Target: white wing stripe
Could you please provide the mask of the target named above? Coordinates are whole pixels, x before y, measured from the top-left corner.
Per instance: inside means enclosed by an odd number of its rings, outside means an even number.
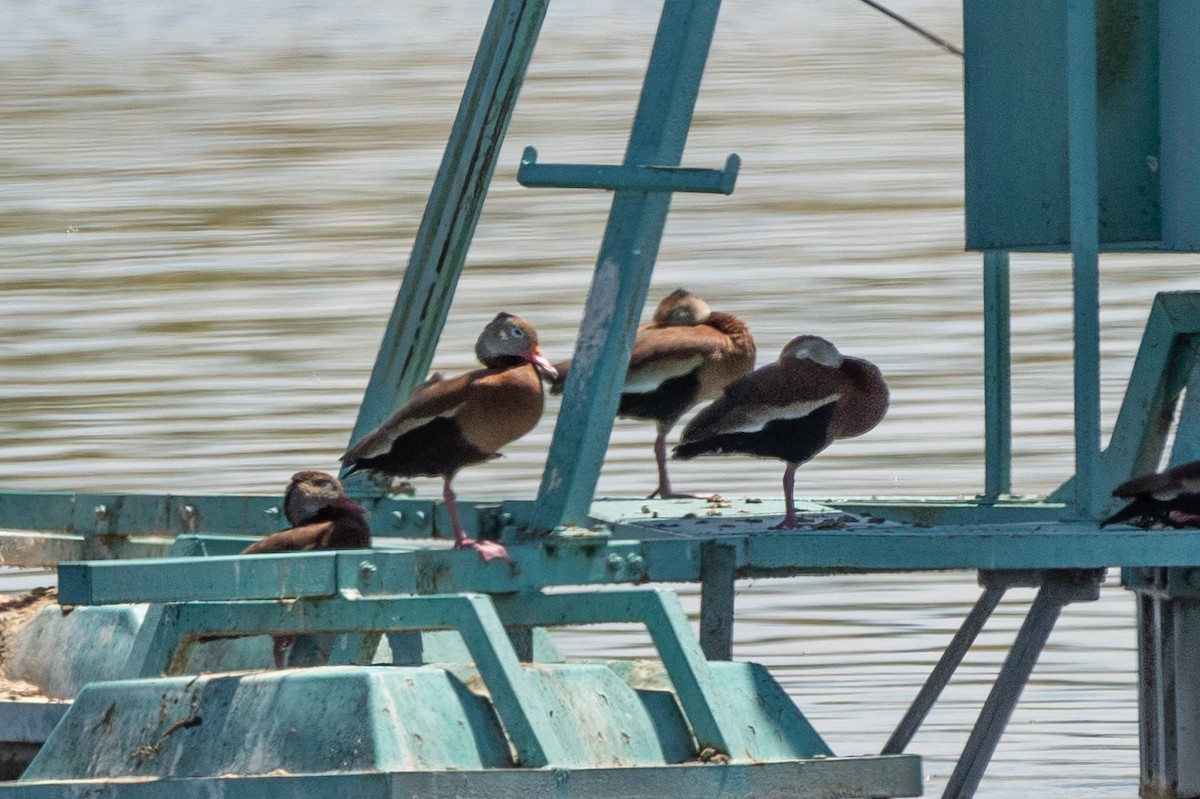
[[[796,420],[807,416],[822,407],[837,401],[841,394],[833,394],[816,400],[800,401],[782,406],[762,406],[749,410],[729,426],[723,426],[721,433],[749,433],[761,431],[768,423],[779,420]]]

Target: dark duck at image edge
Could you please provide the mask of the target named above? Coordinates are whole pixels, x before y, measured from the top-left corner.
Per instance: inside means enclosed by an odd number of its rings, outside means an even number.
[[[647,498],[681,498],[694,496],[675,492],[672,488],[667,467],[666,436],[682,416],[697,404],[717,398],[725,386],[753,370],[756,352],[754,341],[746,324],[733,315],[712,310],[702,298],[680,287],[668,295],[657,306],[652,320],[638,328],[617,413],[618,417],[652,421],[657,425],[654,449],[659,485]],[[552,387],[552,393],[561,393],[571,363],[567,361],[557,365],[560,375]]]
[[[1126,505],[1100,523],[1100,527],[1123,522],[1146,529],[1158,526],[1177,528],[1200,528],[1200,461],[1192,461],[1172,467],[1164,471],[1135,477],[1120,484],[1112,492],[1113,496],[1126,500]]]
[[[346,475],[366,469],[398,477],[430,476],[443,478],[443,495],[453,530],[456,548],[474,548],[486,562],[496,557],[507,559],[507,551],[497,542],[472,540],[461,526],[451,483],[459,469],[497,457],[500,448],[528,433],[538,422],[544,409],[543,379],[554,380],[558,373],[540,350],[535,329],[526,320],[501,312],[484,328],[476,343],[475,354],[484,367],[447,379],[436,373],[416,389],[407,402],[389,419],[350,448],[341,458]]]
[[[786,514],[777,528],[790,529],[798,525],[794,501],[795,470],[838,439],[856,437],[872,430],[883,418],[889,405],[889,392],[880,370],[867,360],[843,356],[831,342],[819,336],[804,335],[795,338],[783,348],[779,360],[729,384],[717,400],[699,412],[686,426],[673,456],[684,459],[705,455],[742,454],[782,459],[786,464],[783,480]]]
[[[241,554],[264,554],[305,551],[368,548],[372,545],[366,510],[347,497],[339,480],[328,473],[310,470],[298,472],[293,475],[284,495],[284,513],[291,527],[267,536],[245,548]],[[273,636],[273,657],[276,668],[285,668],[295,636]]]

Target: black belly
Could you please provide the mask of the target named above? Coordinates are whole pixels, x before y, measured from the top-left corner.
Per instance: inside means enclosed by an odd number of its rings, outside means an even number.
[[[350,471],[365,470],[375,470],[399,477],[430,476],[443,476],[452,473],[465,466],[489,460],[493,454],[483,452],[469,443],[463,436],[457,423],[453,418],[437,417],[426,424],[405,433],[397,438],[387,453],[357,460]]]
[[[803,418],[771,421],[760,431],[722,434],[678,446],[674,451],[676,456],[685,459],[707,454],[744,454],[775,458],[791,463],[804,463],[821,451],[830,443],[828,428],[835,404],[829,403]]]
[[[622,393],[618,413],[622,417],[653,420],[672,425],[695,403],[699,390],[699,381],[695,371],[688,374],[665,381],[652,391],[643,393]]]

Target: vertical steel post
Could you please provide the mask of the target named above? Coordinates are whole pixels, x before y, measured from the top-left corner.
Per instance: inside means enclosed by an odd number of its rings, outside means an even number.
[[[1140,782],[1142,797],[1200,798],[1200,660],[1195,655],[1195,643],[1200,637],[1200,569],[1159,568],[1126,570],[1123,580],[1137,595],[1138,627]]]
[[[716,540],[710,540],[701,544],[701,566],[700,645],[707,660],[732,660],[734,605],[737,551],[734,545]]]
[[[437,176],[413,245],[411,256],[349,442],[354,443],[387,418],[426,376],[450,306],[524,76],[546,12],[548,0],[495,0],[471,71]]]
[[[1099,206],[1097,141],[1096,0],[1067,0],[1067,72],[1070,234],[1073,263],[1074,308],[1075,508],[1082,518],[1099,518],[1102,499],[1100,452],[1099,345]]]
[[[993,502],[1003,495],[1011,492],[1011,390],[1009,254],[1005,251],[987,250],[983,258],[984,280],[984,395],[985,421],[985,478],[984,501]]]
[[[531,525],[534,531],[549,531],[561,525],[586,526],[598,476],[607,448],[636,329],[645,301],[671,198],[671,192],[619,188],[615,193],[577,341],[561,409],[548,456]],[[679,166],[720,6],[719,0],[666,0],[624,159],[627,166]]]

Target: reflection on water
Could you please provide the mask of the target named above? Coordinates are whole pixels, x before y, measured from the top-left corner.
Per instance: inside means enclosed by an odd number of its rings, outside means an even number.
[[[256,3],[50,0],[0,4],[0,265],[0,479],[4,488],[163,491],[277,491],[297,468],[331,468],[346,442],[489,4],[478,0],[321,4],[287,0]],[[675,197],[651,298],[683,285],[750,322],[764,363],[797,332],[817,332],[881,366],[892,388],[892,412],[870,435],[836,445],[800,471],[799,492],[808,495],[974,495],[982,485],[980,258],[963,252],[961,63],[853,0],[729,0],[724,7],[684,164],[716,168],[734,151],[744,163],[735,195]],[[553,3],[435,363],[449,372],[468,368],[477,331],[501,308],[533,320],[552,359],[569,355],[610,200],[602,193],[523,189],[513,179],[522,147],[533,143],[544,161],[611,163],[620,159],[656,19],[655,3],[567,0]],[[762,580],[741,593],[738,654],[771,664],[838,752],[877,749],[976,591],[968,577]],[[1003,745],[981,795],[1070,794],[1129,795],[1136,776],[1130,597],[1111,587],[1099,603],[1070,608]],[[1015,488],[1045,494],[1071,473],[1070,270],[1065,257],[1032,255],[1013,258]],[[1111,425],[1153,292],[1191,287],[1193,256],[1106,257],[1103,290],[1103,409]],[[913,748],[929,755],[934,783],[944,777],[1006,641],[1002,630],[966,670]],[[495,464],[462,472],[456,484],[462,496],[533,496],[554,421],[555,400],[540,426]],[[778,464],[717,459],[675,465],[676,486],[733,495],[778,493]],[[646,494],[654,481],[649,425],[618,421],[600,486],[602,495]],[[955,0],[895,0],[893,6],[952,40],[961,40]]]

